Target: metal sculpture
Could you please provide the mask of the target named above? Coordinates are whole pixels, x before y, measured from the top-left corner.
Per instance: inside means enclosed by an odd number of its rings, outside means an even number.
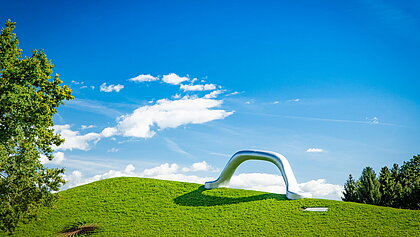
[[[269,151],[248,150],[244,150],[238,152],[233,155],[226,165],[224,169],[217,180],[208,182],[205,183],[204,187],[207,189],[212,189],[217,188],[222,185],[228,184],[231,178],[238,166],[242,163],[247,160],[261,160],[268,161],[276,165],[279,169],[285,182],[286,186],[286,195],[288,199],[293,199],[310,198],[313,196],[309,193],[303,192],[299,187],[291,167],[287,159],[282,155],[278,153]]]

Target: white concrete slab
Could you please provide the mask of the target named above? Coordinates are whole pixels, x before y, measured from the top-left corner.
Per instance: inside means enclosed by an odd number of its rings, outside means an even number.
[[[320,212],[324,212],[328,211],[328,208],[326,207],[307,207],[309,208],[305,208],[304,211],[309,211]]]

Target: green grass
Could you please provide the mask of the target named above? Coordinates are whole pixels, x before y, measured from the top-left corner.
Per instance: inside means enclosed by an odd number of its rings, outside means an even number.
[[[113,178],[92,183],[60,192],[60,198],[53,208],[43,210],[38,219],[20,226],[17,230],[16,236],[55,236],[62,231],[78,223],[98,224],[100,228],[93,236],[252,236],[386,236],[420,236],[420,211],[410,210],[403,210],[386,207],[319,199],[287,200],[284,195],[266,193],[253,191],[223,188],[205,191],[201,185],[188,183],[140,178]],[[329,207],[329,212],[304,212],[302,207]],[[0,236],[7,236],[4,232]]]

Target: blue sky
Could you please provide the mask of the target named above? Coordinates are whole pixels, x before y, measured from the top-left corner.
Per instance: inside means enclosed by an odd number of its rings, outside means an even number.
[[[78,1],[67,2],[47,1],[17,1],[1,3],[0,19],[3,23],[9,18],[17,23],[16,31],[26,56],[34,49],[44,49],[64,82],[72,88],[76,99],[65,103],[54,118],[56,130],[69,138],[63,146],[58,148],[56,161],[45,165],[66,167],[67,188],[102,178],[126,175],[200,182],[215,178],[233,153],[243,149],[259,149],[279,152],[288,158],[302,187],[320,197],[338,199],[337,194],[350,173],[357,177],[365,166],[370,166],[378,171],[383,166],[402,162],[419,153],[420,81],[420,3],[416,1],[390,1],[378,0],[345,2],[325,1],[310,3],[303,1]],[[279,172],[270,164],[249,161],[238,169],[232,187],[279,191]]]

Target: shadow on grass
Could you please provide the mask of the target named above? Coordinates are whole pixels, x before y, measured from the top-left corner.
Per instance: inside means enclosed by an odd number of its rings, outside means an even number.
[[[205,190],[204,186],[200,186],[198,189],[180,196],[175,198],[174,201],[176,204],[184,206],[208,206],[227,205],[245,202],[255,201],[269,199],[284,200],[288,200],[286,195],[278,194],[264,194],[245,197],[232,198],[230,197],[220,197],[203,194]]]

